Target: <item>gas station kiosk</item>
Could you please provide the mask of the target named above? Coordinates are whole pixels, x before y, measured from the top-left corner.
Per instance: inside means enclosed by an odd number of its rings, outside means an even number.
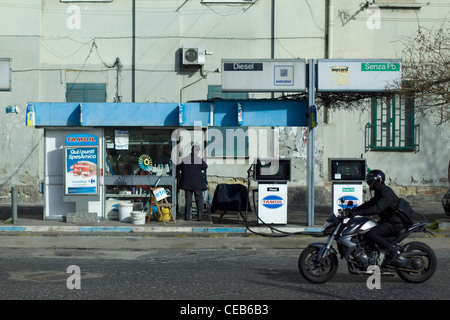
[[[300,100],[230,100],[220,99],[206,102],[172,103],[31,103],[27,106],[26,125],[44,129],[44,179],[43,183],[44,205],[44,219],[62,219],[69,213],[81,212],[96,213],[98,219],[120,219],[122,210],[124,215],[131,210],[140,211],[148,201],[150,190],[156,185],[165,189],[170,197],[170,204],[178,205],[176,198],[177,187],[175,170],[171,170],[170,160],[175,163],[164,151],[177,150],[175,157],[190,142],[197,128],[201,130],[212,127],[283,126],[305,126],[307,122],[307,102]],[[265,166],[258,171],[258,180],[274,187],[265,191],[271,194],[263,197],[267,200],[261,212],[277,213],[271,217],[264,217],[268,223],[286,223],[287,190],[286,183],[290,178],[290,161],[288,166],[284,160],[274,159],[269,167],[275,171],[267,175]]]
[[[290,159],[257,159],[254,171],[254,180],[258,182],[258,217],[259,223],[266,224],[287,224],[287,200],[288,196],[287,191],[287,182],[290,181],[291,173],[291,163]]]
[[[353,206],[349,207],[352,208],[362,204],[363,200],[363,191],[362,184],[365,180],[366,164],[366,160],[361,158],[354,159],[348,158],[329,158],[329,171],[330,175],[329,178],[332,183],[332,210],[334,214],[337,214],[339,209],[343,209],[347,207],[348,201],[353,201]],[[344,198],[344,202],[340,202],[342,198]]]

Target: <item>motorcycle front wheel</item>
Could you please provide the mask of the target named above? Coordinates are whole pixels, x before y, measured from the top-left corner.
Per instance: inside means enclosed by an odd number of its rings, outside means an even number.
[[[419,242],[411,242],[405,245],[406,249],[401,255],[406,258],[407,264],[405,268],[399,267],[396,271],[400,278],[407,282],[414,283],[420,283],[425,281],[429,279],[434,273],[436,269],[437,263],[437,259],[433,250],[427,245],[423,243]]]
[[[298,265],[299,271],[304,278],[310,282],[317,284],[324,283],[328,281],[336,274],[338,267],[338,260],[337,255],[331,252],[320,261],[317,261],[317,259],[319,248],[310,246],[303,250],[299,257],[298,261]]]

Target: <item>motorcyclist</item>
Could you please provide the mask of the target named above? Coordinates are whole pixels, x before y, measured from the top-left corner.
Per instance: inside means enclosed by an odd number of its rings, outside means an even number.
[[[385,174],[380,170],[372,170],[366,174],[366,182],[369,186],[370,190],[374,190],[375,194],[370,200],[350,210],[348,214],[350,218],[358,215],[360,216],[379,215],[380,219],[377,226],[366,233],[366,237],[372,242],[389,251],[389,255],[385,261],[385,264],[397,264],[401,263],[399,260],[400,252],[390,243],[386,239],[387,236],[391,236],[399,233],[405,227],[402,221],[395,213],[399,200],[393,190],[385,184]]]

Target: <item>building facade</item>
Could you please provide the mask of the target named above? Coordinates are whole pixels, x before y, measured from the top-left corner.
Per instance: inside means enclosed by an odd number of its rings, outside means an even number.
[[[133,1],[8,0],[0,2],[0,56],[10,67],[10,72],[2,73],[8,85],[0,91],[0,106],[13,107],[1,115],[0,194],[7,196],[12,186],[18,186],[20,203],[38,203],[43,200],[38,188],[44,172],[44,129],[25,126],[25,110],[29,102],[93,102],[180,103],[218,98],[258,99],[279,98],[289,93],[242,92],[221,92],[222,59],[398,59],[403,48],[402,41],[416,32],[419,27],[431,27],[448,22],[450,7],[448,0],[390,0],[376,1],[330,0],[323,1],[273,0],[193,0]],[[448,125],[435,126],[432,118],[414,118],[405,124],[405,111],[397,117],[394,112],[409,102],[361,101],[361,111],[334,110],[318,105],[314,161],[316,204],[330,204],[331,198],[328,158],[365,158],[369,168],[385,170],[388,184],[406,198],[418,200],[439,200],[448,188],[448,168],[450,149],[450,130]],[[292,160],[292,172],[289,184],[290,204],[306,204],[308,130],[304,127],[279,127],[261,130],[267,137],[264,147],[267,156],[282,156]],[[250,155],[248,141],[242,147],[225,148],[215,155],[204,151],[209,163],[208,178],[210,184],[236,182],[245,183]],[[397,133],[392,129],[393,123],[406,126],[409,133]],[[188,48],[197,50],[198,56],[185,56]],[[203,128],[205,146],[208,146],[208,128]],[[223,165],[221,161],[227,154],[230,160]]]

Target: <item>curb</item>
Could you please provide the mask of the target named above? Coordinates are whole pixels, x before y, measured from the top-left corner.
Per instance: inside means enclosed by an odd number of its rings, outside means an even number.
[[[0,225],[0,232],[10,233],[62,233],[73,234],[77,233],[92,234],[100,233],[117,234],[139,234],[143,235],[178,234],[190,234],[194,235],[207,234],[222,234],[245,235],[249,235],[253,234],[267,236],[287,236],[291,235],[306,236],[321,236],[322,227],[283,226],[253,226],[248,228],[244,226],[240,227],[235,227],[219,226],[215,227],[183,226],[153,226],[141,225],[119,226],[52,226],[48,225],[44,226],[28,226],[6,225]],[[441,231],[435,235],[444,237],[450,233],[448,226],[444,223],[442,226],[440,223]]]
[[[260,234],[295,234],[320,232],[322,228],[302,227],[274,227],[273,229],[270,227],[252,227],[248,229],[245,227],[200,227],[196,226],[188,227],[174,227],[166,226],[162,227],[136,226],[22,226],[0,225],[0,232],[19,232],[42,233],[54,232],[63,233],[100,233],[104,232],[109,233],[143,233],[147,234],[156,233],[207,233],[218,234],[216,233],[249,234],[253,233]]]

